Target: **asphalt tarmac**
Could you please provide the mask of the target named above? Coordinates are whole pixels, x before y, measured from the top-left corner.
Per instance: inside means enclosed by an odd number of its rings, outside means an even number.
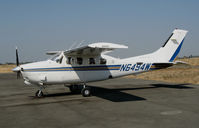
[[[90,97],[83,97],[79,94],[71,94],[68,88],[67,88],[62,85],[48,87],[44,92],[45,97],[39,98],[34,97],[37,88],[24,85],[22,79],[16,79],[16,74],[0,74],[0,128],[54,128],[52,127],[61,128],[117,128],[192,128],[199,128],[199,85],[181,84],[172,84],[160,82],[122,78],[114,79],[106,81],[91,83],[87,84],[92,87],[92,91],[93,95]]]

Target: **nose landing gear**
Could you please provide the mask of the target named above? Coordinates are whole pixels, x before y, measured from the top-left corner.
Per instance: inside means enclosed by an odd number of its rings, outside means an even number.
[[[44,97],[44,95],[42,91],[44,88],[45,90],[45,86],[41,85],[43,86],[39,86],[40,89],[35,93],[35,97],[39,98]]]
[[[44,96],[43,92],[41,91],[43,90],[38,90],[35,94],[36,97],[40,98]]]

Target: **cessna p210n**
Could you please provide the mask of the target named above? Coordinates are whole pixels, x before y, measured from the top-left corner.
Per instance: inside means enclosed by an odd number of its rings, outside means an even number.
[[[65,51],[55,51],[47,52],[48,55],[53,55],[53,57],[49,60],[32,63],[21,65],[19,63],[18,52],[16,48],[16,63],[17,67],[12,70],[17,73],[18,77],[21,73],[23,78],[26,85],[34,85],[40,88],[36,93],[36,97],[42,97],[43,95],[42,90],[48,85],[52,85],[56,84],[58,85],[63,84],[69,87],[72,92],[82,91],[81,92],[82,95],[86,97],[91,95],[91,88],[85,85],[89,82],[96,81],[105,80],[113,78],[120,77],[132,74],[136,74],[157,69],[166,68],[178,63],[174,61],[180,51],[182,45],[187,32],[186,30],[175,29],[171,35],[161,48],[154,52],[149,54],[133,57],[122,59],[115,58],[104,54],[115,49],[128,48],[127,46],[116,44],[103,42],[95,43]],[[83,85],[80,91],[79,85]]]

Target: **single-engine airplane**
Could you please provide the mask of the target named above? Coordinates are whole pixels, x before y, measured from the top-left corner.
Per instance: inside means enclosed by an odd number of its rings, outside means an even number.
[[[12,70],[17,73],[17,77],[19,77],[21,73],[26,85],[34,85],[40,88],[35,95],[37,97],[41,97],[45,94],[41,91],[49,85],[59,85],[61,84],[69,87],[70,91],[74,92],[81,91],[82,96],[86,97],[91,95],[91,88],[85,85],[89,82],[96,81],[105,80],[118,77],[126,76],[126,75],[142,73],[148,71],[170,67],[178,62],[174,61],[180,51],[185,37],[188,31],[179,29],[175,29],[164,44],[156,51],[152,53],[123,59],[115,58],[105,54],[115,49],[128,48],[128,47],[123,45],[104,42],[95,43],[64,51],[51,51],[46,53],[53,56],[52,58],[45,61],[36,62],[27,64],[19,65],[18,52],[16,48],[16,63],[17,67]],[[83,85],[80,91],[79,89],[79,85]]]

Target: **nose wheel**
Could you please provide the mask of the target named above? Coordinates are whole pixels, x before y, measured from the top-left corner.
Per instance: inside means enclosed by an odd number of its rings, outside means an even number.
[[[38,90],[35,94],[36,97],[40,98],[44,96],[43,92],[40,90]]]

